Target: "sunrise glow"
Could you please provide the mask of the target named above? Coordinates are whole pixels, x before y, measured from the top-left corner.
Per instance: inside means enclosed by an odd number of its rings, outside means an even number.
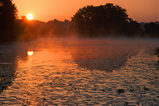
[[[44,21],[46,22],[50,20],[57,19],[62,21],[66,19],[71,20],[71,17],[76,13],[78,9],[88,5],[93,5],[95,6],[104,5],[107,3],[112,3],[116,5],[116,4],[127,10],[128,15],[134,20],[141,22],[159,21],[159,14],[157,14],[159,9],[158,4],[159,4],[159,0],[135,0],[137,1],[131,0],[81,0],[73,0],[75,1],[69,0],[60,1],[48,0],[41,0],[37,2],[37,0],[13,0],[13,1],[17,7],[19,16],[23,16],[29,12],[34,13],[33,15],[35,15],[37,20]]]
[[[29,51],[26,53],[30,56],[33,55],[34,52],[33,51]]]
[[[32,14],[28,14],[27,17],[28,20],[32,20],[33,19],[33,15]]]

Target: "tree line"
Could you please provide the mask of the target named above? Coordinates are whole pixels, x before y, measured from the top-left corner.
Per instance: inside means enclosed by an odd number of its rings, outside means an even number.
[[[106,5],[94,6],[93,5],[84,7],[79,9],[71,19],[71,21],[66,20],[64,21],[58,21],[57,19],[51,20],[47,22],[46,23],[38,20],[27,20],[25,16],[22,16],[20,20],[17,16],[18,13],[15,4],[13,4],[11,0],[0,0],[0,41],[1,43],[9,41],[26,40],[30,40],[35,39],[39,37],[69,37],[74,34],[78,35],[78,37],[137,37],[135,36],[144,37],[159,37],[159,24],[154,22],[141,24],[129,17],[125,9],[117,5],[115,5],[111,3],[107,3]]]
[[[113,5],[112,3],[108,3],[105,5],[96,6],[94,7],[93,5],[85,7],[82,8],[78,10],[74,16],[72,17],[71,24],[74,30],[82,35],[82,36],[87,37],[96,37],[100,36],[105,37],[111,37],[109,36],[115,37],[119,37],[123,36],[128,37],[134,37],[138,36],[143,37],[159,37],[159,24],[153,23],[154,22],[148,23],[147,23],[143,26],[139,23],[138,22],[133,20],[132,18],[128,17],[128,13],[127,15],[126,10],[121,7],[117,5]]]

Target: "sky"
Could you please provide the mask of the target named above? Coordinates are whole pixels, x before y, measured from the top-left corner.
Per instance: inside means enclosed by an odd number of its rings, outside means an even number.
[[[33,14],[34,18],[34,20],[38,20],[46,22],[52,20],[56,19],[62,21],[67,20],[71,20],[71,16],[72,18],[78,10],[79,8],[83,8],[84,6],[91,5],[97,6],[101,5],[105,5],[107,3],[113,3],[114,5],[118,5],[123,8],[127,10],[127,13],[129,17],[136,21],[141,22],[154,22],[159,21],[159,12],[158,14],[159,6],[159,0],[13,0],[13,4],[14,2],[18,10],[18,15],[20,19],[21,16],[25,16],[30,13]]]

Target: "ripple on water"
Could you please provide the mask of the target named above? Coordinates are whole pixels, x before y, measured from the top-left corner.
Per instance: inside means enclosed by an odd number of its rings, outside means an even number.
[[[13,68],[10,69],[0,68],[0,70],[4,69],[7,71],[0,71],[1,80],[8,74],[9,80],[5,79],[4,83],[9,83],[9,85],[0,95],[0,105],[159,105],[159,77],[158,69],[156,66],[156,61],[154,57],[142,51],[135,55],[130,58],[125,58],[122,60],[124,64],[120,65],[119,64],[120,68],[116,68],[112,71],[111,67],[118,67],[118,61],[113,62],[115,58],[113,56],[108,62],[103,60],[108,58],[105,57],[104,59],[93,58],[92,60],[86,55],[86,59],[82,60],[83,54],[78,61],[75,52],[80,53],[76,51],[72,51],[72,57],[69,54],[71,53],[53,53],[50,51],[45,50],[45,51],[34,53],[31,58],[29,56],[28,59],[18,64],[22,66],[17,67],[15,74],[10,72]],[[41,53],[45,53],[44,57],[37,58]],[[92,52],[92,48],[84,48],[84,51],[88,49]],[[46,59],[46,61],[42,60],[41,63],[39,59]],[[90,55],[90,57],[94,55],[96,58],[96,54]],[[84,62],[81,66],[80,62]],[[111,72],[108,72],[109,68],[111,70]],[[59,57],[64,55],[64,58]],[[53,55],[55,56],[49,56],[49,54]],[[101,54],[102,57],[105,54]],[[106,70],[105,67],[109,67]],[[70,59],[73,58],[74,56],[74,60]]]

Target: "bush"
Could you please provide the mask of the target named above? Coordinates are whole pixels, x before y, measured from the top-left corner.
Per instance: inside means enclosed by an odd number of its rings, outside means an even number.
[[[159,47],[155,49],[155,53],[153,53],[159,57]]]

